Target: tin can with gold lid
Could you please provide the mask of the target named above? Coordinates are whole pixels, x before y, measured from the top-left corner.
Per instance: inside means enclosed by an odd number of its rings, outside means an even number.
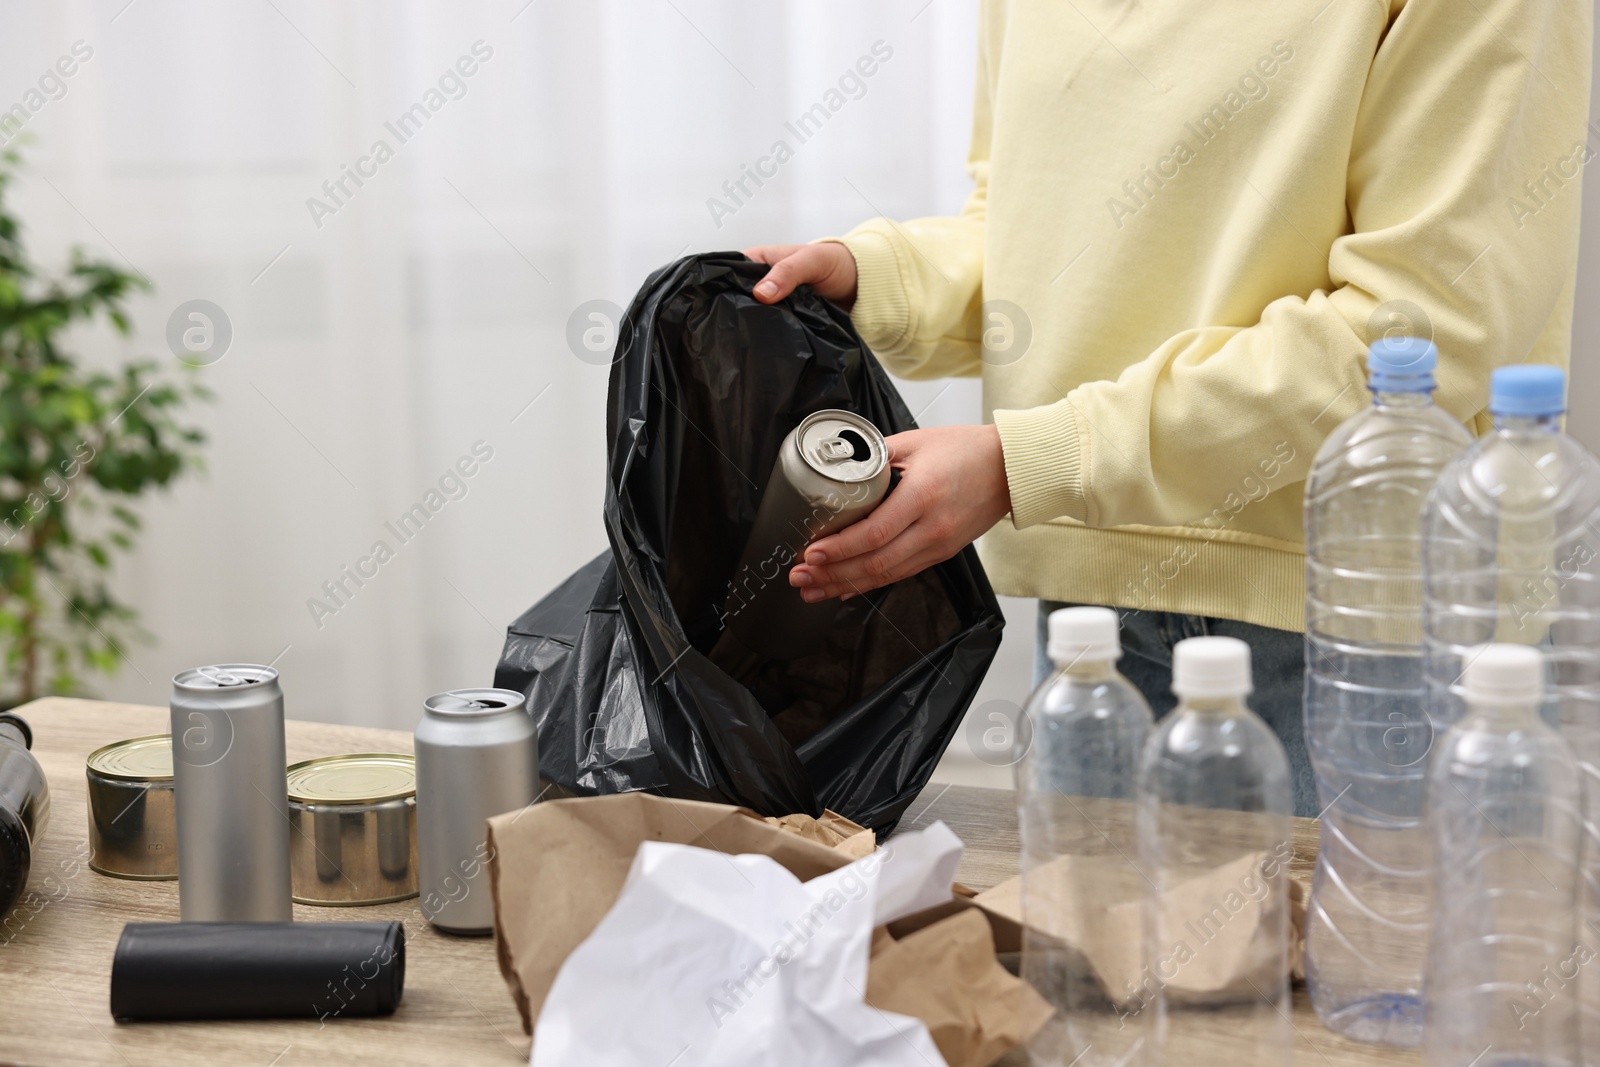
[[[86,764],[90,857],[88,863],[93,870],[109,876],[141,880],[173,880],[178,876],[171,737],[164,733],[123,740],[99,748],[89,755]]]
[[[297,903],[328,906],[352,906],[384,903],[417,896],[415,793],[416,773],[413,756],[388,753],[366,753],[324,757],[291,765],[286,772],[291,826],[292,896]]]

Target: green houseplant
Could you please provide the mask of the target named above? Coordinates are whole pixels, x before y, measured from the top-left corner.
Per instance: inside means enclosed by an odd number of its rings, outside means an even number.
[[[74,250],[64,277],[45,277],[23,247],[20,223],[4,197],[21,159],[14,150],[0,151],[0,647],[4,665],[0,704],[17,704],[47,693],[78,693],[88,672],[112,673],[124,659],[127,640],[142,637],[135,610],[112,595],[107,583],[114,552],[130,548],[141,521],[128,503],[153,486],[163,486],[198,463],[202,432],[177,422],[177,411],[190,399],[208,396],[197,384],[167,378],[153,361],[135,361],[110,372],[86,368],[60,346],[60,336],[71,324],[105,319],[121,335],[131,330],[124,303],[133,291],[149,287],[141,276]]]

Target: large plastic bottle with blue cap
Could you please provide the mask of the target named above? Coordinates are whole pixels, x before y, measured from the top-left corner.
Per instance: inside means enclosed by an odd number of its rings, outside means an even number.
[[[1425,668],[1428,709],[1436,734],[1460,720],[1466,707],[1465,674],[1479,648],[1492,642],[1533,646],[1541,652],[1545,679],[1541,709],[1545,721],[1559,727],[1577,758],[1583,783],[1584,827],[1580,938],[1583,954],[1600,952],[1600,734],[1600,461],[1560,429],[1565,403],[1565,374],[1558,367],[1526,364],[1499,368],[1492,376],[1489,409],[1495,426],[1445,470],[1427,502],[1423,533]],[[1523,1006],[1531,1011],[1552,997],[1577,1000],[1584,1049],[1600,1050],[1600,960],[1561,975],[1565,958],[1550,962],[1561,988],[1539,975],[1529,976]],[[1441,871],[1443,877],[1459,877],[1461,872]],[[1503,861],[1519,861],[1513,851]]]
[[[1422,988],[1429,924],[1429,872],[1422,813],[1425,767],[1431,731],[1423,700],[1421,550],[1423,503],[1440,474],[1472,441],[1463,425],[1431,402],[1438,350],[1423,338],[1393,337],[1372,344],[1367,358],[1372,405],[1334,429],[1315,457],[1305,490],[1306,574],[1305,735],[1323,809],[1321,843],[1308,914],[1306,976],[1313,1004],[1325,1026],[1358,1040],[1415,1047],[1422,1037]]]

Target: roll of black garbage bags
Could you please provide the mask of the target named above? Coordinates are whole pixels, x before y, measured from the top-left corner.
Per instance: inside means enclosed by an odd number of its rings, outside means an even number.
[[[539,731],[540,774],[561,793],[591,795],[633,790],[747,806],[763,814],[820,813],[824,806],[886,833],[926,783],[958,727],[1000,643],[1002,615],[973,548],[906,580],[838,605],[826,648],[795,660],[713,655],[738,592],[730,587],[782,440],[808,415],[823,408],[843,408],[869,419],[885,436],[917,428],[906,406],[841,309],[804,286],[776,305],[761,305],[750,292],[768,268],[732,252],[688,256],[650,275],[621,321],[609,386],[604,520],[610,547],[511,624],[494,684],[524,691]]]
[[[402,998],[404,978],[404,930],[401,922],[222,923],[129,923],[124,927],[112,964],[110,1012],[117,1021],[218,1019],[262,1017],[354,1017],[392,1014]]]

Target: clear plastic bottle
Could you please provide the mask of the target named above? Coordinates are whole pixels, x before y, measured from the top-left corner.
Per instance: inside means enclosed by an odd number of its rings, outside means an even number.
[[[1144,892],[1143,978],[1153,999],[1144,1062],[1154,1066],[1229,1061],[1252,1067],[1282,1067],[1292,1060],[1288,969],[1289,895],[1287,867],[1292,854],[1291,825],[1292,798],[1287,758],[1278,737],[1243,701],[1251,689],[1250,647],[1235,638],[1207,636],[1178,642],[1173,654],[1173,690],[1181,699],[1148,740],[1141,761],[1137,788],[1141,865],[1148,879]]]
[[[1025,713],[1032,737],[1019,733],[1019,743],[1028,745],[1015,767],[1022,849],[1023,975],[1058,1011],[1029,1047],[1032,1062],[1040,1067],[1126,1064],[1138,1050],[1142,1024],[1138,1004],[1126,1001],[1126,989],[1108,989],[1118,971],[1102,958],[1099,971],[1081,949],[1117,908],[1137,934],[1142,877],[1138,870],[1134,791],[1138,762],[1154,720],[1143,695],[1113,668],[1121,653],[1117,613],[1099,607],[1072,607],[1051,613],[1047,651],[1057,670],[1032,695]],[[1118,946],[1137,961],[1137,944]]]
[[[1491,644],[1474,651],[1461,684],[1465,712],[1438,740],[1428,771],[1427,799],[1436,878],[1433,936],[1427,965],[1426,1058],[1431,1067],[1570,1067],[1578,1062],[1577,979],[1594,953],[1578,940],[1577,911],[1581,825],[1579,772],[1569,744],[1539,716],[1544,668],[1539,650],[1523,645]]]
[[[1424,522],[1424,662],[1429,714],[1437,734],[1463,714],[1463,670],[1472,651],[1490,642],[1539,646],[1544,653],[1546,680],[1543,713],[1571,745],[1583,776],[1586,831],[1582,861],[1585,877],[1580,906],[1586,942],[1594,950],[1600,922],[1600,688],[1600,461],[1560,430],[1566,376],[1556,367],[1518,364],[1493,372],[1489,410],[1495,415],[1495,427],[1448,467],[1428,499]],[[1578,975],[1581,1044],[1600,1063],[1600,966],[1587,966]]]
[[[1325,1027],[1357,1040],[1415,1047],[1422,1038],[1422,982],[1429,924],[1426,837],[1422,821],[1425,761],[1432,735],[1422,698],[1421,541],[1423,503],[1442,470],[1472,442],[1463,425],[1431,403],[1438,352],[1428,340],[1399,337],[1375,341],[1367,356],[1372,405],[1335,429],[1315,457],[1305,493],[1306,603],[1305,735],[1323,809],[1321,843],[1308,912],[1306,974],[1311,1000]]]

